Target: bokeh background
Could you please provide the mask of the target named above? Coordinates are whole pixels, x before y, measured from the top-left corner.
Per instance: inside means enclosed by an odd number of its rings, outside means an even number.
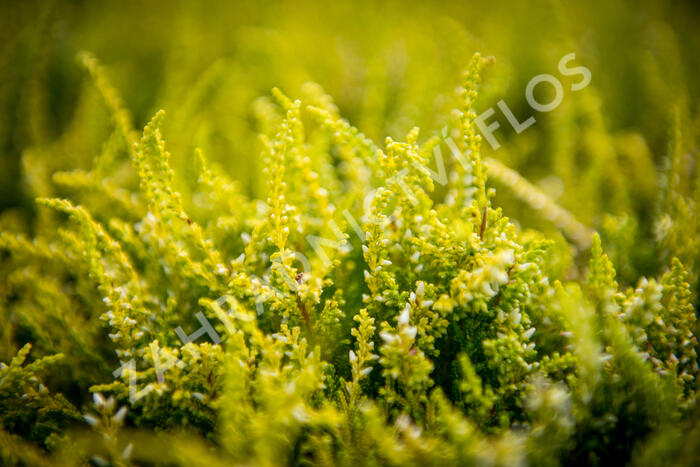
[[[37,219],[34,197],[61,195],[63,190],[50,175],[63,169],[88,168],[111,134],[110,115],[76,56],[86,50],[97,56],[131,113],[136,128],[141,128],[158,109],[166,109],[165,137],[177,174],[187,174],[192,168],[194,147],[201,147],[210,159],[223,165],[251,196],[263,196],[265,187],[258,134],[263,132],[270,88],[277,86],[291,97],[304,97],[304,82],[317,82],[333,97],[342,115],[379,144],[387,135],[402,140],[413,125],[421,127],[423,139],[438,133],[449,119],[461,73],[475,50],[497,59],[485,74],[477,107],[484,110],[503,98],[521,121],[534,114],[538,123],[517,136],[498,111],[500,151],[483,151],[515,169],[590,226],[601,231],[622,278],[632,281],[640,274],[655,274],[662,263],[651,248],[634,253],[624,250],[653,238],[675,118],[680,129],[688,180],[694,179],[700,88],[700,3],[660,1],[457,1],[451,2],[297,1],[247,2],[7,0],[0,2],[0,228],[31,232]],[[592,84],[579,93],[566,90],[561,107],[545,115],[529,109],[524,94],[527,81],[538,73],[556,73],[559,59],[571,51],[592,73]],[[525,204],[499,188],[497,204],[524,226],[554,230]]]

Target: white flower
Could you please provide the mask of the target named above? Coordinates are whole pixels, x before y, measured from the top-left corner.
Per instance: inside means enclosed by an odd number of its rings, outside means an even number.
[[[415,337],[417,333],[417,328],[413,326],[409,326],[405,328],[404,327],[403,333],[411,340],[415,339]]]
[[[396,340],[396,336],[388,332],[380,332],[379,335],[387,344],[391,344],[395,342]]]
[[[133,444],[131,443],[129,443],[123,451],[122,453],[122,457],[124,460],[128,460],[130,458],[133,448]]]
[[[411,305],[408,303],[406,305],[399,316],[398,321],[399,326],[404,325],[408,325],[409,323]]]
[[[519,310],[517,308],[511,312],[510,315],[514,325],[518,325],[521,321],[522,315]]]
[[[88,414],[83,415],[83,417],[88,424],[93,427],[98,425],[99,424],[99,420],[95,416]]]
[[[103,397],[101,393],[97,392],[95,392],[94,394],[93,392],[93,397],[94,405],[97,407],[102,407],[106,404],[106,399]]]
[[[125,416],[127,412],[127,408],[126,406],[122,406],[113,417],[113,420],[121,424],[124,420]]]

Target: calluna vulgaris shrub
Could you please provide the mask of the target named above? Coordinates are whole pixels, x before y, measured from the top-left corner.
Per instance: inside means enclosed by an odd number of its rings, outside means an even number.
[[[278,16],[289,36],[271,38],[275,31],[243,27],[239,55],[201,70],[186,37],[208,38],[203,25],[197,37],[186,19],[200,14],[181,6],[180,30],[166,37],[171,25],[153,24],[152,39],[128,52],[152,59],[151,51],[174,39],[162,88],[184,92],[175,110],[153,111],[141,129],[113,82],[129,80],[82,52],[77,63],[56,65],[50,39],[64,14],[55,5],[42,8],[32,40],[42,45],[26,81],[18,78],[19,111],[10,117],[12,80],[6,80],[3,122],[22,122],[20,136],[0,135],[7,152],[21,147],[21,182],[5,181],[37,204],[5,209],[0,218],[0,421],[0,465],[588,465],[698,465],[700,438],[697,295],[700,269],[700,172],[697,168],[697,120],[692,88],[671,102],[649,56],[640,82],[649,109],[660,112],[655,122],[634,120],[650,134],[609,129],[604,103],[623,87],[598,87],[596,67],[589,90],[568,91],[579,78],[558,75],[566,90],[561,106],[520,135],[499,130],[504,147],[495,152],[483,142],[475,121],[512,71],[477,53],[464,60],[466,35],[456,21],[445,17],[430,23],[435,30],[402,30],[385,13],[359,2],[356,13],[384,47],[397,30],[425,46],[416,64],[396,63],[402,52],[395,47],[386,55],[371,55],[372,39],[357,57],[375,56],[364,68],[362,103],[356,104],[351,77],[339,85],[340,105],[313,78],[333,83],[341,66],[321,43],[305,64],[288,51],[310,45],[306,30],[295,28],[293,5]],[[70,113],[46,86],[49,79],[70,83],[80,64],[85,72]],[[551,72],[572,46],[564,45],[560,54],[541,53],[533,74]],[[285,81],[286,86],[254,99],[265,70]],[[5,58],[28,46],[20,36],[4,48]],[[533,111],[502,95],[520,118]],[[339,5],[330,25],[355,7]],[[249,113],[226,108],[247,99]],[[658,126],[663,126],[660,156],[655,152]],[[455,88],[434,100],[426,91]],[[141,95],[154,91],[152,84],[139,81]],[[344,59],[352,63],[353,46],[345,44]],[[149,107],[130,94],[141,115]],[[246,69],[246,60],[262,63],[260,70]],[[183,76],[199,69],[193,86]],[[585,53],[571,63],[585,66]],[[210,36],[214,51],[223,43]],[[432,46],[446,55],[435,59]]]

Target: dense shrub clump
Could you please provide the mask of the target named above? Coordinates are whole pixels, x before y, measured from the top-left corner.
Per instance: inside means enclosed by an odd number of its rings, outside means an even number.
[[[54,140],[44,139],[23,151],[25,190],[37,201],[28,226],[18,212],[5,212],[0,223],[0,357],[0,463],[10,465],[483,465],[657,464],[692,465],[700,456],[697,293],[700,251],[700,175],[695,165],[696,126],[681,104],[674,106],[666,162],[659,176],[652,155],[638,134],[610,136],[593,93],[574,98],[553,137],[553,170],[564,182],[578,177],[582,192],[554,200],[544,184],[535,185],[503,163],[517,164],[517,145],[507,145],[503,155],[486,151],[475,122],[484,73],[492,60],[473,55],[447,111],[425,135],[415,126],[399,139],[394,125],[382,144],[351,125],[321,85],[308,81],[286,94],[278,89],[254,101],[252,115],[260,141],[243,143],[261,174],[252,184],[218,156],[222,136],[197,117],[223,72],[215,67],[193,91],[180,113],[157,111],[141,131],[96,57],[86,52],[78,57],[89,78],[70,125]],[[582,153],[596,156],[583,163],[559,147],[566,138],[581,144]],[[184,142],[190,119],[198,124],[193,146]],[[634,161],[635,170],[622,171],[624,158]],[[170,135],[181,154],[170,156]],[[99,147],[91,162],[81,156]],[[537,220],[516,219],[519,211]],[[503,202],[517,222],[504,215]]]

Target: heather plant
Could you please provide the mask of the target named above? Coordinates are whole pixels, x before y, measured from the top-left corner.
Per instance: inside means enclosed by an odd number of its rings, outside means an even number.
[[[265,79],[254,72],[237,88],[229,80],[246,76],[245,61],[218,60],[203,72],[182,102],[143,118],[133,113],[109,70],[90,52],[82,52],[72,66],[85,74],[71,119],[52,130],[41,113],[41,85],[30,85],[26,118],[32,135],[21,156],[24,190],[33,207],[6,211],[0,216],[0,319],[0,459],[6,465],[565,465],[574,464],[693,465],[698,459],[698,285],[700,177],[696,166],[697,127],[691,86],[667,110],[664,157],[653,155],[653,134],[610,131],[594,78],[590,89],[564,93],[561,107],[521,134],[506,135],[497,151],[484,143],[478,120],[506,74],[498,59],[475,53],[458,64],[464,72],[449,86],[457,90],[428,104],[429,72],[384,76],[385,66],[402,54],[396,50],[366,65],[369,87],[358,107],[337,102],[301,64],[274,61],[274,51],[288,58],[285,38],[259,39],[273,31],[243,28],[236,33],[253,40],[243,52],[265,56],[263,68],[289,70],[280,86],[256,92]],[[196,54],[174,48],[164,93],[173,93],[195,68]],[[450,19],[441,19],[449,70],[464,56],[463,30]],[[547,135],[546,160],[531,166],[535,135]],[[226,99],[249,99],[249,114],[226,113]],[[47,7],[38,29],[49,28],[56,10]],[[384,24],[360,3],[367,25]],[[298,46],[310,39],[295,30],[289,41]],[[430,40],[420,54],[431,65]],[[410,41],[429,37],[417,31]]]

